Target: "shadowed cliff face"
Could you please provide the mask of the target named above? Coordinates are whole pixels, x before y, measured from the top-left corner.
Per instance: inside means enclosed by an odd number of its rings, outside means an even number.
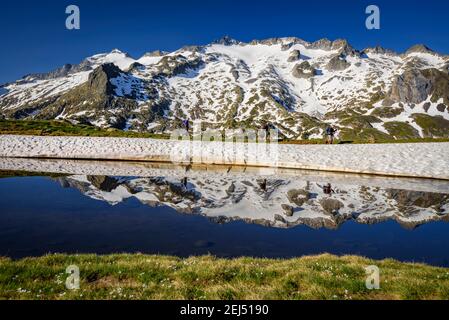
[[[444,104],[449,104],[449,75],[445,72],[435,69],[427,69],[423,70],[415,69],[410,69],[405,71],[402,75],[396,77],[393,82],[390,94],[390,98],[394,101],[415,104],[423,103],[430,96],[432,101],[436,102],[443,98]]]
[[[121,70],[113,64],[104,64],[99,67],[92,72],[89,76],[88,82],[87,83],[89,90],[93,93],[106,95],[110,95],[114,94],[115,87],[111,84],[110,80],[116,78],[121,74]]]
[[[287,228],[304,225],[314,228],[336,229],[349,220],[371,225],[393,219],[406,228],[411,229],[431,221],[449,221],[449,193],[438,193],[385,188],[372,186],[353,185],[350,181],[332,185],[310,181],[302,181],[295,179],[265,179],[257,176],[239,178],[214,175],[211,172],[210,176],[198,178],[161,177],[143,178],[131,178],[99,176],[73,176],[57,178],[61,186],[75,188],[87,196],[114,205],[133,197],[150,206],[168,206],[182,213],[202,215],[217,223],[224,223],[239,220],[268,227]]]

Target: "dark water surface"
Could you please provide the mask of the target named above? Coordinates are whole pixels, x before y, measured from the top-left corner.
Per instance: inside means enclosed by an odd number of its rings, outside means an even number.
[[[15,177],[0,179],[0,255],[15,258],[42,255],[48,253],[93,253],[102,254],[135,252],[184,256],[211,254],[221,257],[252,256],[263,257],[291,257],[324,253],[361,255],[376,259],[393,258],[403,261],[425,262],[434,265],[449,266],[449,223],[440,220],[423,223],[415,228],[405,228],[392,219],[370,224],[359,223],[353,220],[342,223],[335,229],[320,228],[316,229],[303,225],[286,228],[279,228],[236,220],[220,224],[216,221],[202,215],[181,213],[167,206],[151,206],[131,197],[113,205],[109,202],[92,198],[72,186],[65,185],[58,179],[46,177]],[[104,192],[108,193],[116,186],[108,187],[103,183]]]

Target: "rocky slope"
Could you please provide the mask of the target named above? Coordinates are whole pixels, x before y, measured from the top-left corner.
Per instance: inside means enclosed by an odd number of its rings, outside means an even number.
[[[283,135],[292,138],[320,138],[328,122],[339,126],[342,139],[366,138],[375,140],[384,138],[449,137],[449,57],[437,53],[422,45],[414,46],[402,55],[380,47],[358,51],[344,40],[329,41],[325,39],[310,43],[297,38],[278,38],[243,43],[226,37],[209,45],[185,47],[171,53],[156,51],[135,59],[118,50],[88,58],[78,65],[67,65],[50,73],[29,75],[15,82],[2,86],[7,92],[0,96],[0,113],[2,117],[20,119],[62,119],[77,123],[87,123],[95,126],[154,132],[169,131],[180,124],[181,119],[202,120],[205,127],[223,128],[244,127],[259,127],[268,122],[279,129]]]
[[[361,185],[351,183],[349,180],[331,185],[333,192],[329,195],[323,191],[326,183],[297,178],[267,178],[247,175],[240,177],[209,173],[208,175],[194,176],[185,181],[178,176],[154,177],[145,178],[77,175],[57,179],[63,187],[76,188],[89,197],[115,205],[134,197],[144,204],[151,206],[168,206],[182,213],[203,215],[217,223],[225,223],[237,220],[263,225],[269,227],[287,228],[304,225],[314,228],[336,229],[344,223],[351,220],[359,223],[372,224],[394,219],[405,228],[414,228],[422,224],[433,221],[449,221],[449,193],[439,193]]]

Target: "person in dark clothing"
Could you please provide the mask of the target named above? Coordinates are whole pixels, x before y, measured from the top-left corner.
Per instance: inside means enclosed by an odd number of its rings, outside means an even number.
[[[268,123],[264,123],[262,126],[262,130],[264,130],[266,135],[267,136],[265,136],[268,141],[270,137],[270,127]]]
[[[188,131],[189,133],[190,128],[190,124],[189,119],[188,121],[187,119],[183,121],[183,125],[187,132]]]
[[[268,190],[267,189],[267,179],[264,179],[260,184],[260,188],[264,191]]]
[[[335,192],[332,188],[331,184],[329,182],[328,184],[322,187],[323,191],[326,195],[331,195],[332,193],[336,193]]]
[[[185,177],[181,180],[181,182],[186,189],[188,185],[188,179],[189,178]]]
[[[333,144],[334,142],[335,135],[337,131],[338,130],[332,127],[333,126],[328,126],[326,129],[326,134],[327,138],[326,140],[326,144]]]
[[[269,131],[269,127],[268,123],[265,123],[262,127],[263,130],[267,132]]]

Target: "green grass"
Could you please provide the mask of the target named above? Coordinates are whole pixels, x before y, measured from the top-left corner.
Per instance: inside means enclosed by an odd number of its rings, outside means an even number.
[[[399,140],[391,139],[365,140],[361,139],[351,140],[340,140],[336,139],[333,144],[366,144],[377,143],[381,144],[396,143],[428,143],[432,142],[436,143],[445,142],[449,142],[449,138],[411,138],[407,139],[397,139]],[[280,142],[282,144],[297,144],[301,145],[320,144],[325,144],[325,138],[321,139],[299,140],[289,140],[287,139]]]
[[[26,120],[0,120],[0,135],[25,135],[48,136],[81,136],[104,137],[150,138],[159,139],[169,139],[169,135],[144,133],[114,129],[101,129],[93,126],[85,125],[74,125],[66,121]],[[350,134],[345,134],[343,141],[335,140],[335,144],[342,143],[362,144],[369,143],[409,143],[432,142],[449,142],[449,138],[418,138],[398,139],[390,138],[385,134],[372,137],[369,133],[367,128],[364,131],[358,134],[352,129]],[[286,144],[325,144],[324,136],[323,139],[297,140],[285,139],[280,142]]]
[[[117,137],[140,138],[151,138],[168,139],[168,135],[160,135],[148,133],[143,133],[113,129],[102,129],[87,125],[74,125],[65,121],[29,120],[0,120],[0,134],[7,135],[25,135],[48,136],[81,136],[104,137]]]
[[[44,177],[42,176],[55,178],[60,177],[64,177],[69,175],[65,174],[52,173],[42,172],[32,172],[13,170],[0,170],[0,179],[8,178],[27,177]]]
[[[408,264],[390,260],[376,261],[354,256],[337,257],[330,255],[313,256],[287,260],[277,260],[246,258],[225,260],[207,256],[184,259],[164,256],[135,255],[112,255],[108,256],[86,255],[67,256],[63,255],[52,255],[15,261],[5,258],[0,258],[0,299],[7,299],[192,299],[196,300],[209,299],[231,300],[238,299],[375,299],[449,299],[449,269],[433,267],[420,264]],[[376,264],[380,269],[381,275],[380,290],[368,290],[365,285],[365,267]],[[79,291],[70,291],[65,288],[66,275],[65,270],[70,265],[77,265],[80,269],[81,282]]]

